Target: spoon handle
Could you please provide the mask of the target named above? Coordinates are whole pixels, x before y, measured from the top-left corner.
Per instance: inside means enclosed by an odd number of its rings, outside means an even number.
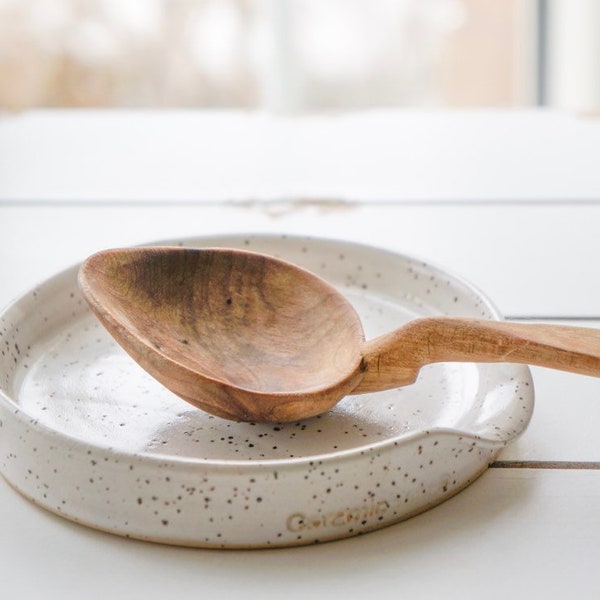
[[[531,324],[449,317],[420,318],[394,331],[367,342],[363,353],[366,369],[362,380],[354,393],[360,393],[384,390],[410,383],[416,379],[420,368],[427,364],[439,362],[501,362],[529,364],[587,375],[600,376],[600,329],[540,324]]]

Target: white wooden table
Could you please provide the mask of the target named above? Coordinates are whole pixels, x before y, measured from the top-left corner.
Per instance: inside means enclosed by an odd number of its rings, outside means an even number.
[[[194,235],[247,232],[301,234],[359,241],[418,256],[463,276],[488,293],[507,317],[600,325],[600,122],[544,112],[385,112],[286,119],[257,114],[178,112],[42,112],[0,116],[0,305],[4,305],[33,285],[102,248]],[[282,598],[330,597],[495,598],[598,598],[600,593],[600,380],[533,368],[537,405],[531,426],[478,481],[446,503],[406,522],[357,538],[317,546],[273,551],[220,551],[181,549],[132,541],[80,527],[37,508],[0,480],[0,597],[43,598],[186,598],[199,597]]]

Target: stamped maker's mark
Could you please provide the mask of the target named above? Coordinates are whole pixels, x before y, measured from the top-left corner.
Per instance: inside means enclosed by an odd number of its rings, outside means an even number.
[[[384,500],[377,501],[373,500],[369,503],[361,506],[315,515],[310,515],[300,512],[296,512],[292,514],[287,518],[286,523],[287,530],[294,533],[329,527],[343,527],[352,524],[360,524],[370,519],[383,517],[389,508],[388,502]]]

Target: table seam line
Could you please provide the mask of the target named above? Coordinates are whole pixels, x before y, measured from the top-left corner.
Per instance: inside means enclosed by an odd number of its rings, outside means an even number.
[[[533,460],[500,460],[492,462],[489,466],[490,468],[507,469],[530,469],[553,470],[600,470],[600,461],[555,461]]]

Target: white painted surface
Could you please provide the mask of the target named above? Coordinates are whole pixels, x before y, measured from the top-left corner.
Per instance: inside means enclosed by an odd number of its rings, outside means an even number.
[[[0,205],[0,303],[58,270],[84,258],[93,251],[112,246],[135,244],[175,237],[245,232],[283,233],[353,240],[416,256],[439,265],[469,280],[490,296],[506,316],[600,316],[600,273],[595,267],[596,257],[600,256],[600,203],[580,206],[536,204],[415,205],[387,204],[382,206],[363,203],[356,205],[293,202],[239,206],[219,204],[165,207],[161,205],[148,207],[112,206]],[[19,250],[18,262],[3,260],[16,253],[16,246]]]
[[[33,506],[5,485],[0,486],[3,534],[0,540],[0,554],[3,566],[1,587],[4,597],[38,598],[68,600],[196,598],[299,599],[314,598],[444,598],[453,599],[598,598],[600,583],[596,575],[600,521],[600,471],[512,470],[492,469],[459,495],[423,515],[372,534],[330,544],[275,551],[208,551],[166,547],[127,540],[79,527]]]
[[[529,317],[600,317],[600,278],[596,264],[600,251],[600,179],[597,174],[598,123],[554,114],[518,113],[395,113],[271,122],[266,116],[182,113],[118,115],[41,113],[3,118],[0,122],[0,304],[97,249],[179,236],[248,231],[305,234],[360,241],[419,256],[462,274],[488,293],[505,314]],[[536,461],[534,469],[494,468],[451,501],[415,519],[360,538],[319,546],[268,552],[209,552],[139,543],[88,530],[37,509],[0,482],[0,551],[2,596],[58,598],[190,598],[199,596],[256,598],[355,597],[471,598],[598,597],[600,586],[595,574],[600,536],[600,471],[582,463],[558,470],[556,462],[599,463],[600,385],[595,379],[534,369],[538,401],[529,431],[500,456],[505,461]],[[238,205],[209,202],[229,198],[289,199],[283,202]],[[322,201],[318,198],[362,200],[355,205]],[[109,199],[114,203],[81,205],[80,200]],[[176,207],[159,201],[167,197],[185,201]],[[311,203],[293,200],[299,193],[313,197]],[[158,201],[156,206],[135,204],[143,200]],[[588,202],[571,204],[571,197]]]
[[[298,120],[255,113],[118,111],[110,113],[70,112],[36,112],[0,118],[0,199],[118,200],[127,199],[179,200],[272,199],[300,197],[396,201],[400,200],[593,199],[600,197],[597,150],[600,144],[600,122],[559,113],[481,110],[473,112],[402,111],[398,112],[375,111],[337,116],[315,115]]]

